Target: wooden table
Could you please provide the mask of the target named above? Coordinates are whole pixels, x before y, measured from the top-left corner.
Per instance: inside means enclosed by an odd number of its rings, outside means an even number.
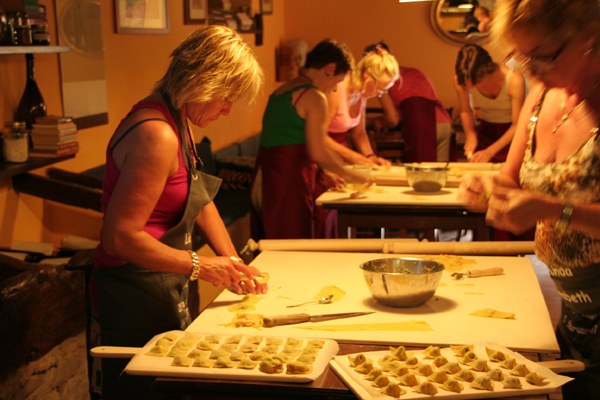
[[[316,204],[326,209],[338,210],[338,238],[355,237],[355,227],[370,228],[428,229],[442,229],[447,230],[468,229],[472,230],[474,240],[482,241],[489,240],[489,228],[485,221],[485,213],[475,213],[467,210],[463,202],[457,199],[457,188],[444,188],[437,192],[426,193],[416,192],[409,187],[395,186],[377,186],[361,198],[351,199],[349,193],[329,192],[324,193],[316,200]]]
[[[224,291],[193,323],[187,330],[199,332],[215,332],[225,334],[263,335],[335,339],[340,345],[339,355],[387,349],[390,344],[401,344],[414,348],[425,348],[429,344],[444,345],[487,341],[496,342],[519,352],[534,361],[539,361],[539,354],[556,353],[558,349],[554,332],[535,273],[528,258],[518,257],[466,257],[477,263],[472,268],[504,267],[504,275],[458,281],[452,281],[445,271],[435,297],[422,306],[406,309],[386,307],[374,301],[369,293],[358,265],[367,260],[394,256],[390,254],[263,251],[251,264],[270,275],[270,293],[261,296],[256,312],[266,315],[274,315],[301,312],[321,314],[356,311],[378,311],[374,314],[350,319],[323,322],[318,324],[346,324],[414,320],[424,320],[435,329],[429,332],[387,332],[377,331],[333,332],[298,329],[299,324],[264,329],[260,332],[252,328],[234,328],[221,326],[232,318],[233,314],[226,309],[240,298],[229,291]],[[312,382],[303,384],[179,378],[158,378],[153,385],[155,391],[192,394],[196,399],[331,399],[355,399],[354,393],[328,367],[323,375]],[[325,285],[336,285],[348,294],[340,301],[329,305],[305,306],[289,309],[286,305],[309,300]],[[516,320],[499,320],[468,316],[471,311],[486,307],[516,313]],[[536,399],[547,399],[546,394],[519,398]]]

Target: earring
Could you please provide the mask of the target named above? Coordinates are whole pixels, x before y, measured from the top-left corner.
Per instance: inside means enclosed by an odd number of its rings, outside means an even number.
[[[585,52],[584,51],[584,56],[589,56],[592,52],[593,49],[591,47],[590,49]]]

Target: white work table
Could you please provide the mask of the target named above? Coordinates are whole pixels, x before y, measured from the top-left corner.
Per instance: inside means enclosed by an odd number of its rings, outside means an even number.
[[[291,252],[264,251],[251,263],[260,270],[270,274],[269,291],[256,306],[256,312],[268,316],[298,313],[321,314],[363,311],[377,311],[371,315],[314,323],[281,326],[261,329],[223,327],[235,316],[227,308],[240,302],[241,297],[225,290],[187,329],[191,331],[236,334],[326,338],[342,343],[412,345],[416,346],[466,344],[490,341],[515,350],[542,353],[557,353],[559,349],[549,315],[530,259],[522,257],[484,257],[464,256],[477,261],[473,268],[503,267],[504,275],[476,278],[469,278],[458,281],[451,280],[448,272],[444,272],[436,294],[424,305],[413,308],[398,308],[383,306],[371,297],[359,266],[363,262],[379,258],[395,257],[388,254],[362,253]],[[344,332],[297,329],[302,326],[340,325],[403,322],[412,320],[425,321],[433,331],[358,331]],[[326,305],[310,305],[292,308],[286,306],[311,300],[326,285],[335,285],[347,293],[341,301]],[[468,314],[483,308],[490,308],[500,311],[515,313],[517,319],[511,320],[476,317]]]

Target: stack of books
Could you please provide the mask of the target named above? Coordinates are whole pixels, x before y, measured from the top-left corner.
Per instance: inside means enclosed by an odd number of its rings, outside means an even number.
[[[41,117],[37,118],[32,130],[31,135],[33,147],[29,153],[30,157],[43,157],[56,158],[78,153],[79,149],[79,145],[77,133],[77,126],[70,117],[55,116],[51,116]]]

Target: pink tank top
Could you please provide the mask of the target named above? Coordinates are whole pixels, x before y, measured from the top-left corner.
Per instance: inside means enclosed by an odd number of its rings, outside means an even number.
[[[176,173],[168,177],[162,193],[143,230],[158,240],[169,229],[177,224],[181,219],[187,203],[188,187],[188,178],[187,169],[181,149],[181,140],[174,120],[165,106],[158,102],[137,103],[121,123],[135,111],[141,108],[154,108],[164,114],[166,119],[176,134],[179,143],[178,150],[179,167]],[[112,156],[112,150],[118,143],[117,141],[111,149],[110,142],[106,152],[106,163],[103,184],[103,193],[101,199],[101,212],[105,213],[112,195],[120,176],[120,172]],[[95,253],[95,266],[112,266],[125,263],[125,261],[111,256],[105,253],[101,242]]]
[[[353,118],[350,116],[349,111],[348,98],[346,89],[344,85],[344,81],[338,83],[337,87],[337,91],[340,92],[341,102],[328,128],[328,132],[335,133],[344,133],[357,126],[360,122],[365,100],[364,98],[361,98],[361,102],[357,116]]]

